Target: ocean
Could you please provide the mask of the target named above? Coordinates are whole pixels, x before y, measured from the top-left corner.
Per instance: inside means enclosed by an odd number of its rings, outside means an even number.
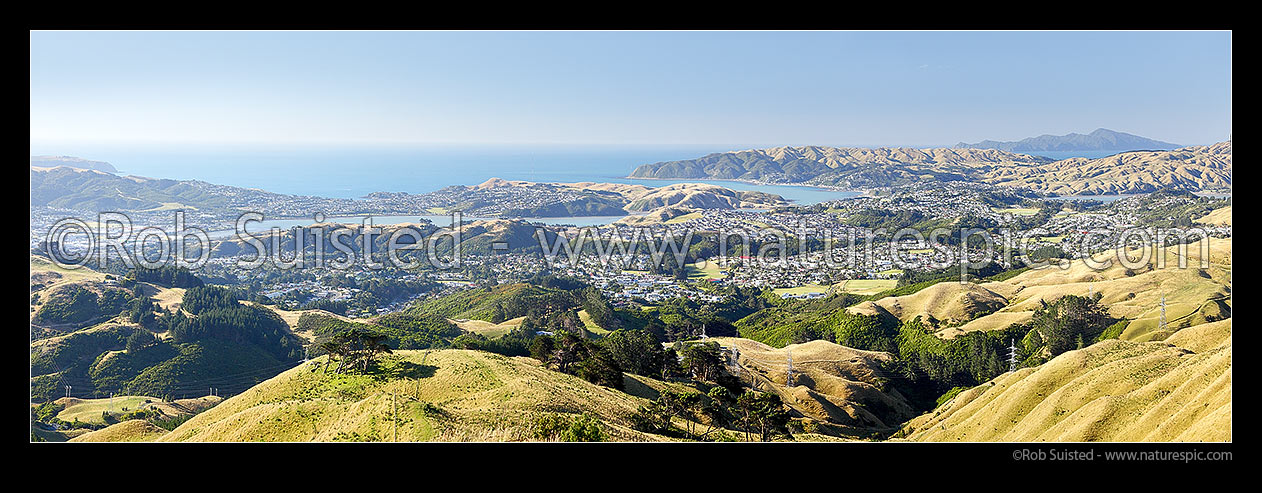
[[[200,144],[178,146],[170,145],[70,144],[46,145],[31,143],[31,155],[68,155],[109,162],[122,174],[159,178],[198,180],[218,184],[261,189],[279,193],[353,199],[376,191],[426,193],[453,185],[475,185],[491,178],[545,182],[605,182],[638,184],[655,187],[676,183],[709,183],[737,190],[754,190],[777,194],[795,203],[805,205],[856,196],[860,193],[803,186],[766,185],[720,180],[658,180],[625,178],[639,165],[664,161],[691,159],[712,153],[736,150],[731,146],[519,146],[500,145],[392,146],[385,145],[352,147],[255,145],[219,146]],[[1115,152],[1041,153],[1059,159],[1075,156],[1096,158]],[[1090,197],[1107,201],[1122,197]]]
[[[205,181],[210,183],[260,189],[279,193],[353,199],[376,191],[392,192],[427,193],[452,185],[475,185],[491,178],[545,182],[606,182],[640,184],[652,187],[688,182],[712,183],[737,190],[757,190],[778,194],[796,203],[808,205],[832,199],[856,196],[858,192],[828,190],[814,187],[765,185],[713,180],[652,180],[624,178],[641,164],[697,158],[710,153],[733,150],[727,147],[676,146],[672,147],[543,147],[473,146],[321,148],[247,147],[230,148],[207,146],[170,147],[74,146],[59,145],[42,148],[32,143],[32,155],[68,155],[109,162],[123,175]]]

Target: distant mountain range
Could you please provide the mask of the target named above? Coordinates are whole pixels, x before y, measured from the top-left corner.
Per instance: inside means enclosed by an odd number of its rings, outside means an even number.
[[[1072,133],[1060,136],[1047,135],[1006,142],[987,140],[972,144],[961,142],[954,148],[993,149],[1018,153],[1041,152],[1106,151],[1171,150],[1181,147],[1180,145],[1146,138],[1126,133],[1100,128],[1088,134]]]
[[[93,161],[71,156],[31,156],[30,161],[30,165],[34,167],[50,167],[65,166],[82,169],[89,169],[112,173],[118,172],[110,163],[101,161]]]
[[[674,207],[704,209],[728,209],[784,206],[789,204],[781,196],[757,191],[737,191],[714,185],[681,183],[656,188],[640,185],[586,182],[572,183],[540,183],[493,178],[475,186],[451,186],[434,193],[442,198],[442,208],[450,210],[463,210],[466,214],[511,217],[553,217],[615,215],[625,215],[629,212],[642,212],[664,207]]]
[[[798,183],[856,188],[901,185],[922,181],[966,181],[981,172],[996,167],[1031,166],[1053,162],[1048,158],[984,149],[853,148],[805,146],[736,151],[712,154],[691,160],[673,161],[642,165],[632,172],[632,178],[696,179],[720,179],[775,183]]]
[[[305,210],[317,204],[327,212],[395,214],[426,213],[435,208],[463,211],[468,216],[499,217],[546,217],[619,216],[666,207],[701,209],[770,208],[789,205],[782,196],[757,191],[738,191],[710,184],[684,183],[660,187],[626,184],[582,182],[578,183],[539,183],[492,178],[476,186],[450,186],[435,192],[417,195],[398,192],[374,192],[361,199],[322,198],[279,194],[257,189],[219,185],[193,180],[158,179],[116,174],[65,165],[51,167],[32,165],[30,172],[30,206],[102,211],[149,211],[183,208],[197,209],[205,213],[228,213],[245,209],[277,211]]]
[[[1227,141],[1208,146],[1194,146],[1162,151],[1131,151],[1097,159],[1077,158],[1058,160],[994,149],[954,148],[915,149],[911,148],[878,148],[784,147],[716,153],[690,160],[661,162],[639,166],[629,175],[634,178],[687,179],[721,179],[786,184],[798,184],[863,188],[902,186],[920,182],[975,182],[1027,188],[1057,195],[1145,193],[1167,188],[1193,191],[1223,189],[1231,187],[1231,142]]]
[[[1079,157],[1066,159],[1028,169],[996,169],[987,174],[983,181],[997,185],[1025,187],[1059,195],[1098,195],[1154,192],[1159,189],[1176,189],[1194,191],[1227,189],[1231,186],[1232,144],[1228,141],[1208,146],[1191,146],[1168,151],[1138,151],[1121,153],[1106,157],[1093,159]]]

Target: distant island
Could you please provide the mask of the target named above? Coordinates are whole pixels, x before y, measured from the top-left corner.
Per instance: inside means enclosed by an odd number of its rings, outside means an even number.
[[[1066,135],[1056,136],[1047,134],[1015,141],[1000,141],[986,140],[971,144],[960,142],[954,147],[958,149],[994,149],[1009,152],[1027,153],[1032,152],[1114,151],[1119,152],[1147,150],[1171,150],[1183,147],[1177,144],[1150,139],[1132,134],[1100,128],[1088,134],[1070,133]]]
[[[81,169],[87,169],[101,171],[111,173],[116,173],[117,169],[113,167],[110,163],[101,161],[93,161],[71,156],[31,156],[30,161],[32,167],[45,167],[50,168],[60,166],[64,166]]]

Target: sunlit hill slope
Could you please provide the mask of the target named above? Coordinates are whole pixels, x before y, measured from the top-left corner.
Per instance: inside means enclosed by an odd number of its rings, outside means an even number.
[[[961,393],[932,412],[908,422],[901,432],[908,440],[923,441],[1231,441],[1231,319],[1185,328],[1164,342],[1136,342],[1107,340],[1079,350],[1067,352],[1038,367],[1019,369]]]

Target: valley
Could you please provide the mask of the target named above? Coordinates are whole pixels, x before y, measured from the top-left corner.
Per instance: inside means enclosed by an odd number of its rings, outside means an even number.
[[[1230,195],[1202,193],[1230,186],[1230,142],[1207,146],[1056,160],[992,149],[894,149],[780,148],[709,156],[696,161],[640,166],[632,176],[717,178],[865,188],[865,194],[800,205],[773,194],[702,184],[547,183],[498,179],[421,194],[381,191],[356,200],[295,196],[195,182],[126,177],[84,167],[32,167],[33,204],[30,291],[32,440],[79,442],[674,441],[1230,441],[1230,367],[1232,208]],[[203,265],[150,268],[92,259],[73,269],[35,238],[47,217],[115,208],[130,211],[139,228],[178,210],[203,225],[219,225],[252,206],[286,215],[298,210],[416,218],[374,227],[332,219],[243,237],[214,237]],[[548,217],[611,217],[593,227],[535,220]],[[457,211],[469,215],[460,225],[440,225],[422,216]],[[1058,200],[1060,195],[1132,194],[1115,200]],[[399,253],[396,241],[401,235],[419,248]]]

